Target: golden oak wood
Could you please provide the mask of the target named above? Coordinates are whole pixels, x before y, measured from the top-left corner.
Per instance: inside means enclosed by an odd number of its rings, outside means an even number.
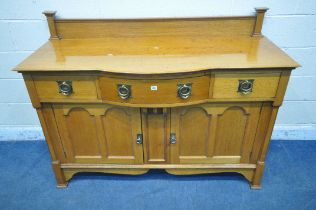
[[[288,82],[290,77],[291,71],[284,71],[281,73],[280,82],[279,80],[278,90],[276,95],[276,99],[274,101],[273,106],[281,106],[286,90]]]
[[[93,100],[97,101],[99,98],[97,92],[97,88],[95,83],[96,77],[92,76],[74,76],[76,75],[68,76],[62,76],[39,76],[33,77],[33,79],[38,96],[40,100],[45,99],[65,99],[65,101],[70,99],[77,100]],[[59,93],[59,89],[58,85],[56,81],[72,81],[72,85],[74,92],[70,96],[65,96]]]
[[[40,100],[37,94],[36,88],[31,75],[32,74],[24,73],[23,76],[24,81],[27,89],[28,90],[30,99],[34,108],[40,108],[41,106]]]
[[[67,162],[80,163],[142,163],[143,152],[141,145],[137,145],[135,140],[138,133],[141,133],[141,126],[139,109],[133,108],[125,108],[108,105],[100,105],[94,104],[84,105],[75,103],[77,104],[57,104],[53,105],[53,108],[58,126],[61,140],[64,146],[64,150],[67,157]]]
[[[140,165],[126,164],[61,164],[61,168],[66,169],[79,169],[83,168],[92,169],[141,169],[224,169],[228,168],[233,169],[255,169],[257,165],[253,164],[144,164]]]
[[[261,108],[261,103],[241,103],[243,104],[233,103],[230,104],[224,103],[209,104],[205,104],[185,107],[181,108],[173,108],[171,112],[171,120],[173,123],[170,131],[178,134],[178,145],[171,148],[172,155],[177,157],[173,159],[174,163],[245,163],[249,162],[249,157],[255,136],[255,132],[257,127],[258,119]],[[229,127],[230,132],[226,132]]]
[[[278,87],[281,72],[269,73],[245,73],[241,72],[235,73],[226,73],[222,72],[214,75],[213,98],[270,98],[274,98]],[[240,80],[249,80],[254,79],[254,84],[252,92],[248,94],[243,94],[236,91],[236,86],[238,86]]]
[[[47,17],[51,37],[49,41],[14,69],[22,73],[33,105],[38,114],[52,158],[52,164],[58,187],[65,187],[74,174],[81,172],[99,172],[137,175],[146,173],[151,169],[164,169],[169,173],[179,175],[190,174],[236,172],[242,174],[251,184],[252,188],[260,188],[265,158],[279,107],[282,103],[291,71],[299,65],[260,33],[266,8],[256,8],[256,16],[236,17],[117,20],[55,20],[55,12],[43,12]],[[192,85],[191,93],[186,100],[179,97],[178,89],[181,84]],[[118,93],[118,85],[129,85],[131,93],[130,98],[122,99]],[[248,80],[254,82],[250,92],[240,93],[240,81]],[[63,96],[60,81],[71,85],[72,92]]]
[[[214,17],[186,18],[169,18],[165,19],[161,18],[152,19],[129,19],[87,20],[74,19],[56,20],[56,26],[59,36],[64,39],[82,39],[93,38],[116,37],[126,37],[149,36],[157,37],[166,36],[199,36],[202,34],[208,36],[221,36],[224,34],[228,36],[248,36],[252,34],[255,21],[255,16],[244,17],[237,17],[233,18],[227,17]],[[196,30],[192,30],[192,25],[194,25]]]
[[[144,163],[169,163],[169,154],[168,150],[170,130],[170,109],[156,108],[150,108],[146,109],[142,109],[142,130],[143,135]]]
[[[59,39],[59,35],[58,37],[55,21],[55,17],[56,11],[45,11],[42,13],[46,16],[47,20],[50,33],[51,34],[50,39]]]
[[[55,12],[46,12],[52,39],[62,35],[62,40],[51,40],[44,45],[14,69],[18,71],[76,71],[80,70],[89,71],[101,71],[117,73],[146,74],[154,74],[188,72],[200,71],[210,69],[236,69],[241,68],[245,69],[254,68],[292,68],[300,66],[265,37],[255,35],[261,35],[261,31],[265,8],[257,8],[257,16],[239,17],[192,18],[159,19],[97,20],[55,20],[54,16]]]
[[[295,61],[290,58],[281,50],[265,37],[252,37],[248,36],[226,37],[216,37],[199,36],[195,37],[148,37],[124,38],[115,38],[111,37],[99,39],[71,39],[51,40],[45,44],[28,58],[14,69],[21,72],[30,70],[35,71],[60,71],[64,72],[73,71],[100,71],[116,73],[143,74],[155,74],[204,71],[210,69],[248,69],[259,68],[263,70],[271,68],[294,68],[299,66]]]
[[[256,20],[254,29],[253,36],[260,36],[262,35],[261,32],[262,27],[263,23],[263,21],[265,13],[268,9],[269,8],[262,7],[261,8],[257,8],[255,9],[257,14],[256,15]]]
[[[161,104],[184,103],[200,100],[207,99],[209,95],[209,76],[203,76],[199,77],[195,77],[168,79],[161,79],[163,80],[156,79],[152,80],[152,79],[141,80],[133,79],[121,79],[105,77],[101,77],[99,80],[99,84],[101,92],[101,96],[103,100],[123,103],[136,104]],[[192,90],[199,90],[193,92],[191,97],[186,100],[181,99],[177,95],[177,84],[186,84],[191,82],[192,86]],[[117,84],[122,84],[131,85],[131,97],[126,100],[119,98],[117,92]],[[156,86],[157,90],[154,91],[150,89],[152,86]]]

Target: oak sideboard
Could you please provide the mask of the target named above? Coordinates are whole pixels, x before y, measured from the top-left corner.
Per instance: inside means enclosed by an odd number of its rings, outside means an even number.
[[[22,74],[33,106],[36,110],[51,154],[52,164],[58,187],[65,187],[74,174],[81,172],[98,172],[136,175],[145,173],[152,169],[163,169],[171,174],[180,175],[233,172],[241,174],[249,181],[252,188],[260,188],[265,162],[265,158],[278,110],[282,103],[291,72],[299,65],[261,33],[266,8],[256,8],[256,13],[252,16],[149,19],[60,19],[55,17],[55,11],[45,11],[51,38],[42,46],[14,69]]]

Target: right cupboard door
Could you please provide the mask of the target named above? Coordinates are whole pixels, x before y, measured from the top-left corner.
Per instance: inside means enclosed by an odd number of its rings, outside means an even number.
[[[171,108],[171,133],[176,135],[176,142],[170,145],[170,161],[173,163],[230,163],[249,163],[252,149],[256,133],[262,103],[219,103],[217,104],[212,103],[183,107]]]

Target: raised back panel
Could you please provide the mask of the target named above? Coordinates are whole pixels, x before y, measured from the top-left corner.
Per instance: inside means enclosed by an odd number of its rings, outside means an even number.
[[[224,17],[190,18],[160,19],[128,19],[106,20],[55,20],[56,29],[59,38],[66,39],[104,38],[109,37],[132,37],[175,36],[197,36],[201,35],[206,36],[249,36],[253,34],[256,18],[255,16],[247,16],[245,17]]]

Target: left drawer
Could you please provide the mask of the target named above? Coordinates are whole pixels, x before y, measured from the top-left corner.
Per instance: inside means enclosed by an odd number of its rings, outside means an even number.
[[[92,76],[33,76],[33,79],[37,94],[40,100],[44,102],[57,101],[85,100],[89,101],[93,101],[98,100],[98,94],[96,82],[96,77]]]

